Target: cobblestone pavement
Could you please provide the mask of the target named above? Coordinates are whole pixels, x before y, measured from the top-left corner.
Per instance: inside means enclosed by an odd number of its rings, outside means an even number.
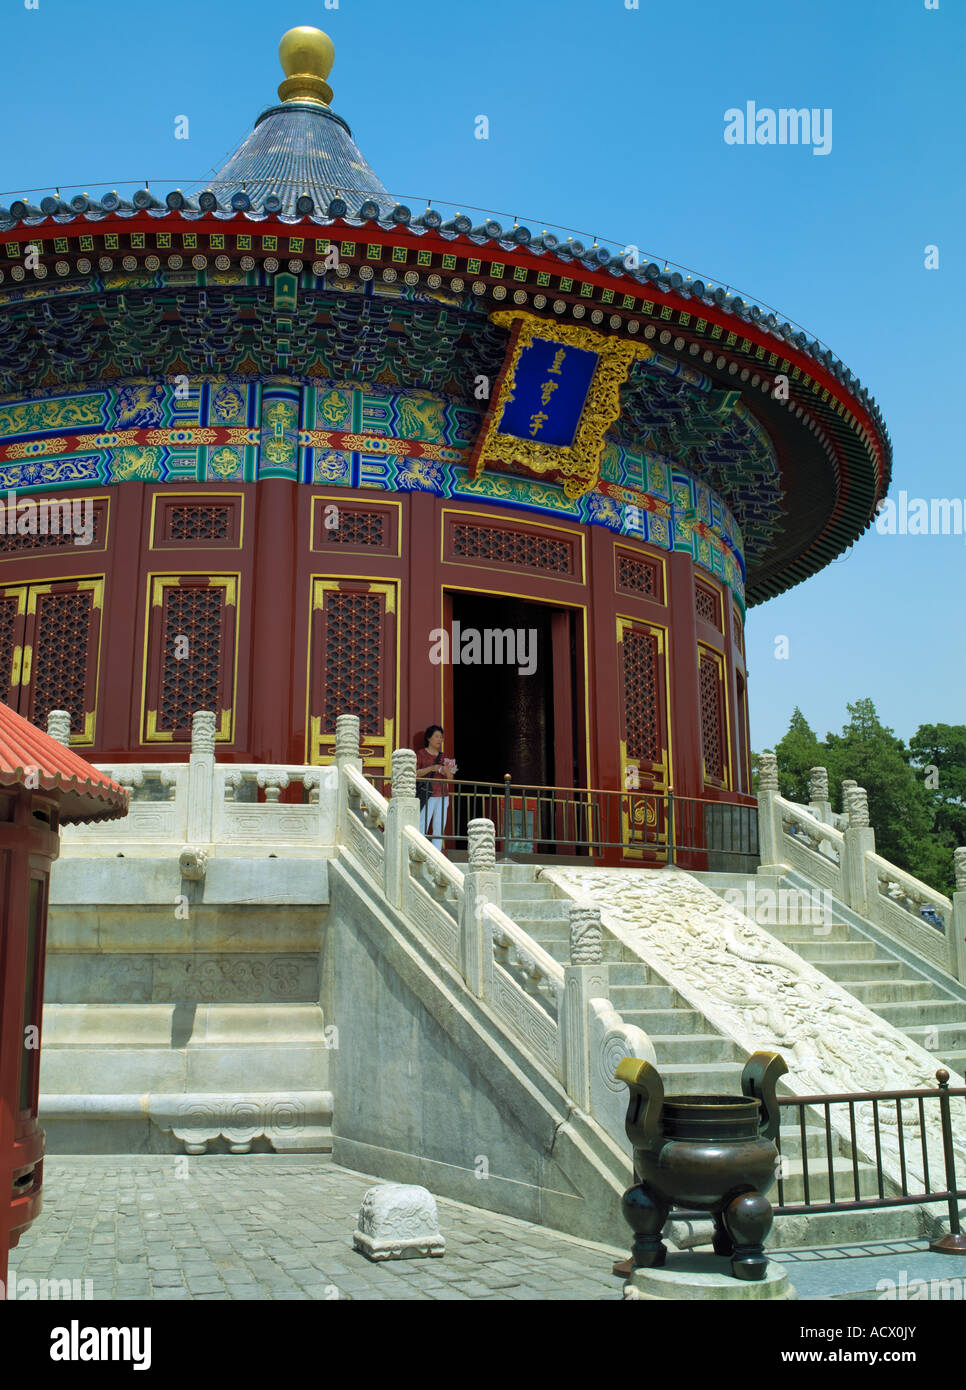
[[[438,1198],[437,1204],[447,1252],[440,1258],[373,1263],[352,1249],[352,1235],[365,1191],[379,1180],[339,1168],[320,1156],[253,1155],[181,1157],[173,1156],[47,1157],[44,1175],[44,1211],[11,1254],[10,1266],[20,1280],[91,1280],[78,1291],[95,1299],[278,1299],[449,1300],[621,1300],[621,1281],[610,1273],[613,1260],[627,1253],[589,1244],[543,1228]]]

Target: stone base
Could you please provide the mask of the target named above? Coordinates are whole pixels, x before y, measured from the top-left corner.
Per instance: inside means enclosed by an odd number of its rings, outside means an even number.
[[[706,1301],[735,1300],[739,1301],[794,1300],[798,1296],[789,1281],[783,1265],[770,1261],[764,1278],[755,1282],[735,1279],[730,1273],[730,1260],[726,1257],[685,1253],[669,1253],[665,1265],[660,1268],[635,1268],[624,1288],[624,1298],[630,1300],[677,1300]]]
[[[389,1183],[369,1189],[365,1195],[359,1217],[359,1224],[353,1235],[353,1247],[372,1261],[440,1257],[445,1253],[445,1238],[440,1234],[435,1200],[428,1190],[418,1185]]]

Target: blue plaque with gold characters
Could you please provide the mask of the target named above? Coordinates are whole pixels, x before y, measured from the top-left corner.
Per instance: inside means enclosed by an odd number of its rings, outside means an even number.
[[[598,480],[604,435],[619,413],[619,392],[634,360],[652,355],[646,345],[617,340],[590,329],[554,323],[517,311],[496,311],[490,320],[511,330],[507,359],[469,461],[470,476],[475,479],[488,464],[514,464],[540,475],[555,474],[562,478],[565,494],[573,499],[589,491]]]
[[[521,351],[516,367],[513,395],[507,399],[499,424],[500,433],[522,439],[536,439],[542,443],[558,447],[572,445],[599,359],[598,354],[581,348],[562,345],[547,338],[536,338]]]

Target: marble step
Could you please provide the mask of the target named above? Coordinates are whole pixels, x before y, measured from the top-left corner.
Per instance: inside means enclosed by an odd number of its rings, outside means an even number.
[[[503,910],[513,919],[523,925],[525,921],[550,920],[560,922],[569,930],[569,905],[567,901],[559,899],[526,899],[515,902],[511,899],[509,902],[503,898]]]
[[[666,1095],[741,1095],[740,1078],[745,1058],[734,1061],[709,1061],[696,1064],[681,1062],[658,1065],[665,1088]]]
[[[912,967],[901,961],[893,959],[860,960],[856,961],[840,958],[826,959],[815,963],[822,971],[838,981],[856,980],[865,983],[876,981],[892,981],[898,983],[921,983],[921,977]]]
[[[689,1012],[687,1004],[679,994],[669,986],[656,984],[634,986],[636,1003],[641,1011],[668,1011],[680,1009]],[[609,990],[609,996],[615,1008],[623,1015],[625,1008],[620,991],[622,987],[611,984]],[[613,970],[622,968],[611,964],[610,971],[611,982],[613,979]]]
[[[923,1239],[922,1215],[916,1207],[896,1207],[882,1209],[781,1216],[775,1218],[771,1233],[766,1241],[766,1248],[789,1249]],[[767,1194],[774,1205],[778,1199],[775,1187]],[[794,1286],[794,1268],[789,1271]]]
[[[831,1200],[856,1200],[855,1173],[850,1157],[832,1155],[833,1194],[829,1181],[828,1166],[824,1146],[818,1155],[809,1154],[808,1173],[808,1202],[825,1202]],[[800,1157],[793,1158],[786,1152],[783,1156],[781,1188],[777,1180],[767,1194],[773,1205],[805,1202],[804,1166]],[[879,1196],[875,1164],[861,1161],[856,1164],[858,1175],[858,1199],[870,1199]],[[887,1196],[893,1195],[893,1186],[886,1182],[883,1190]]]
[[[638,1008],[636,997],[624,1003],[617,995],[617,988],[611,987],[610,996],[615,1008],[626,1018],[629,1010],[634,1009],[633,1022],[651,1036],[680,1035],[689,1035],[700,1034],[707,1026],[706,1019],[698,1012],[687,1008],[673,1009],[648,1009]]]
[[[782,1107],[781,1152],[787,1163],[800,1162],[802,1151],[802,1135],[799,1127],[797,1111],[792,1107]],[[806,1115],[805,1138],[805,1150],[811,1163],[818,1159],[825,1161],[826,1149],[826,1133],[824,1127]],[[849,1142],[833,1130],[832,1135],[833,1157],[850,1156]]]
[[[961,1053],[966,1047],[966,1006],[957,1021],[935,1024],[931,1023],[926,1008],[919,1011],[919,1022],[914,1026],[907,1026],[903,1030],[907,1035],[929,1051],[945,1057],[950,1051]]]
[[[846,943],[852,941],[852,930],[847,924],[838,922],[830,923],[764,922],[759,924],[767,931],[788,945],[806,941],[811,942],[818,940],[829,943],[841,942]]]
[[[643,961],[636,959],[628,961],[612,964],[609,968],[608,976],[611,987],[619,987],[646,984],[665,984],[664,980],[648,965]]]
[[[878,1003],[874,1005],[875,1012],[887,1022],[911,1034],[916,1030],[908,1025],[934,1026],[940,1028],[952,1025],[961,1025],[966,1018],[966,1005],[954,999],[930,997],[920,994],[912,998]]]
[[[654,1047],[659,1071],[663,1075],[669,1065],[682,1064],[726,1063],[736,1068],[739,1077],[747,1057],[746,1052],[730,1039],[720,1034],[703,1033],[699,1034],[681,1034],[649,1035]],[[637,1011],[630,1011],[622,1015],[627,1022],[642,1026]]]
[[[864,961],[889,964],[893,964],[893,958],[879,954],[879,948],[872,942],[848,942],[824,940],[817,932],[813,937],[797,942],[791,942],[786,938],[783,943],[789,946],[804,959],[817,965],[823,964],[836,965],[842,963],[851,964]]]
[[[532,883],[536,881],[537,866],[530,864],[497,864],[502,878],[505,883]]]
[[[931,981],[898,979],[888,980],[871,980],[860,978],[842,982],[850,993],[877,1013],[880,1005],[904,1003],[929,999],[936,987]]]
[[[548,901],[554,898],[553,886],[547,882],[529,883],[511,881],[502,885],[502,902],[505,910],[512,916],[506,904],[527,901]]]

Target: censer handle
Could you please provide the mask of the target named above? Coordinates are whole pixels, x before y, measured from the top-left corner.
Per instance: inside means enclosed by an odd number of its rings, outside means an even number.
[[[625,1123],[625,1131],[634,1149],[649,1150],[657,1148],[660,1142],[660,1119],[664,1101],[664,1086],[657,1070],[648,1062],[638,1058],[624,1057],[615,1071],[615,1079],[627,1084],[630,1094]]]
[[[778,1079],[789,1070],[780,1053],[760,1051],[750,1056],[743,1070],[741,1079],[742,1095],[758,1100],[763,1113],[759,1131],[763,1137],[774,1141],[778,1137],[780,1125],[780,1108],[777,1101],[776,1090]]]

